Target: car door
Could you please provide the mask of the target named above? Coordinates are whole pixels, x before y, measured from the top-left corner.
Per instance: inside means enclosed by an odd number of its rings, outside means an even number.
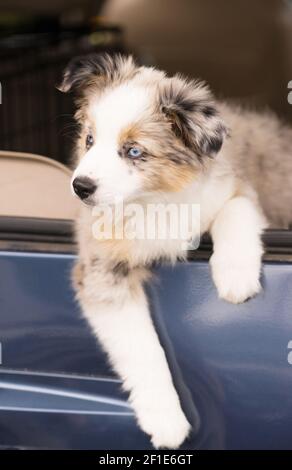
[[[0,329],[1,355],[0,378],[0,444],[1,448],[96,449],[152,449],[149,439],[138,427],[119,380],[111,370],[106,357],[94,338],[75,301],[70,281],[70,271],[76,255],[72,235],[72,225],[70,221],[3,217],[0,221]],[[194,423],[199,414],[200,426],[197,434],[193,433],[182,448],[189,449],[268,449],[291,448],[290,430],[292,423],[292,406],[290,395],[292,380],[291,358],[292,342],[292,295],[291,232],[269,232],[266,236],[267,251],[262,275],[263,291],[255,298],[241,305],[232,305],[220,300],[211,279],[208,258],[211,252],[210,242],[204,239],[198,251],[190,253],[188,263],[178,263],[175,267],[157,266],[155,279],[146,288],[155,325],[167,355],[173,378],[188,419]]]

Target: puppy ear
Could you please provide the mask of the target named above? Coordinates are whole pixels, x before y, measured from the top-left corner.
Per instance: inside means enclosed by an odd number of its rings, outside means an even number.
[[[206,156],[213,157],[219,152],[222,146],[224,139],[227,134],[227,129],[213,101],[211,93],[206,85],[202,82],[188,81],[177,75],[165,80],[160,89],[160,102],[161,110],[168,120],[171,122],[173,131],[177,137],[181,139],[186,147],[192,150],[200,157]]]
[[[132,57],[130,56],[127,57],[120,54],[116,54],[112,56],[106,53],[102,54],[92,54],[75,58],[70,61],[64,72],[62,83],[56,88],[65,93],[70,91],[81,92],[90,85],[96,85],[99,87],[105,86],[110,82],[124,78],[125,79],[135,72],[136,66]]]

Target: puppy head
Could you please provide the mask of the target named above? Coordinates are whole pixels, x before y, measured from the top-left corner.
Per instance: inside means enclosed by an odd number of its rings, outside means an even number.
[[[205,161],[219,152],[226,134],[226,129],[213,102],[212,97],[207,87],[200,82],[188,81],[177,75],[169,79],[163,72],[150,68],[137,66],[131,57],[100,55],[96,54],[77,59],[71,62],[65,71],[63,81],[59,89],[64,92],[74,91],[78,108],[76,116],[81,129],[76,148],[77,162],[72,181],[73,191],[87,204],[112,203],[117,199],[127,200],[136,199],[155,192],[173,192],[180,191],[196,178],[202,170]]]

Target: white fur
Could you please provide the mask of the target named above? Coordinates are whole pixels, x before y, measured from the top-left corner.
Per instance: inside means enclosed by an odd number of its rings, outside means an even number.
[[[112,304],[105,306],[93,302],[85,308],[85,313],[93,329],[104,348],[109,354],[110,361],[116,371],[122,379],[124,389],[129,392],[129,400],[135,411],[138,422],[141,428],[151,436],[151,441],[156,448],[161,447],[176,448],[184,441],[190,430],[190,425],[184,415],[175,389],[164,352],[160,344],[152,322],[144,292],[140,288],[135,298],[131,298],[125,288],[119,286]]]
[[[131,298],[128,294],[128,286],[121,284],[114,291],[114,295],[108,292],[109,279],[95,280],[92,290],[87,296],[92,302],[84,304],[83,311],[104,348],[108,352],[110,360],[115,370],[123,380],[124,387],[129,393],[129,399],[135,411],[138,422],[142,430],[149,434],[154,447],[178,448],[189,434],[190,426],[181,408],[178,396],[173,384],[165,356],[152,323],[145,296],[141,290],[138,296]],[[260,235],[265,225],[265,221],[257,207],[248,197],[230,197],[235,189],[230,177],[223,178],[215,168],[211,173],[194,182],[179,193],[164,196],[168,201],[199,203],[201,208],[201,231],[210,230],[214,241],[214,253],[211,260],[213,278],[221,298],[236,303],[241,302],[254,295],[260,290],[259,276],[262,251]],[[145,263],[162,255],[166,255],[173,259],[182,254],[181,241],[145,240],[133,240],[130,248],[133,264]],[[98,252],[97,242],[89,239],[81,243],[81,253]],[[96,287],[111,299],[112,304],[107,304],[107,299],[94,303]],[[92,221],[88,209],[84,208],[85,225],[90,226]],[[103,248],[103,256],[107,257],[106,248]],[[153,197],[146,200],[152,202],[157,199]],[[163,200],[163,194],[158,200]]]
[[[123,381],[125,389],[130,393],[129,399],[135,411],[139,425],[151,438],[154,447],[178,448],[189,434],[190,426],[181,408],[178,396],[173,385],[165,356],[152,323],[145,298],[141,293],[139,298],[127,299],[122,307],[114,301],[110,306],[97,302],[90,306],[86,303],[83,308],[84,313],[104,348],[108,352],[112,365]],[[216,166],[210,174],[204,175],[179,193],[160,195],[145,198],[144,204],[166,200],[168,202],[200,204],[201,210],[201,233],[210,229],[214,242],[215,253],[211,259],[211,263],[213,278],[221,298],[235,303],[242,302],[259,291],[260,262],[262,253],[260,234],[264,226],[264,222],[255,204],[247,198],[231,198],[235,184],[230,176],[223,178]],[[133,264],[145,263],[164,255],[174,260],[183,254],[181,240],[132,240],[130,249]],[[91,239],[80,243],[81,253],[98,253],[97,242]],[[128,287],[120,286],[112,293],[117,301],[124,296]],[[90,227],[92,223],[90,211],[84,207],[85,226]],[[104,288],[101,282],[96,282],[94,286],[104,292],[108,289],[106,281]],[[111,257],[111,253],[104,247],[103,256]],[[94,299],[94,290],[88,297]]]
[[[260,236],[265,226],[265,221],[255,195],[247,182],[239,182],[233,167],[232,146],[223,149],[206,171],[199,173],[189,185],[179,192],[146,194],[142,192],[142,181],[138,172],[131,169],[118,155],[118,137],[121,130],[143,117],[149,98],[149,89],[126,84],[108,90],[97,102],[93,100],[88,111],[86,126],[94,132],[95,144],[81,159],[72,177],[85,176],[95,179],[99,184],[95,196],[95,204],[112,203],[116,200],[135,201],[145,206],[149,203],[158,202],[199,204],[201,209],[201,234],[210,230],[214,243],[214,253],[210,261],[214,280],[221,298],[235,303],[242,302],[260,291],[260,264],[263,251]],[[101,244],[91,236],[92,222],[91,209],[83,206],[78,229],[80,258],[89,274],[83,276],[84,285],[81,302],[84,313],[109,356],[113,367],[123,380],[124,387],[128,392],[140,426],[149,435],[155,447],[178,448],[190,432],[190,426],[183,412],[173,383],[164,352],[160,344],[153,325],[141,283],[136,294],[130,294],[129,285],[125,280],[113,288],[113,276],[106,263],[115,259],[112,245]],[[127,260],[133,268],[138,265],[143,265],[162,256],[174,260],[183,255],[181,240],[142,240],[135,239],[128,242]],[[91,258],[97,255],[104,264],[92,269]],[[194,226],[194,237],[199,234]]]
[[[75,171],[72,180],[77,177],[84,176],[95,179],[98,183],[98,189],[95,195],[95,203],[100,204],[105,203],[110,204],[120,200],[125,200],[136,195],[141,185],[141,179],[139,173],[130,171],[129,166],[122,160],[118,154],[118,141],[119,133],[129,125],[142,118],[149,101],[149,94],[145,88],[141,87],[134,87],[128,84],[124,84],[106,93],[98,101],[94,99],[88,111],[88,120],[87,127],[93,132],[94,144],[91,148],[84,156]]]
[[[214,281],[220,297],[234,303],[240,303],[253,296],[259,292],[261,287],[259,278],[260,274],[261,258],[263,251],[260,235],[265,226],[265,221],[258,211],[253,203],[247,197],[235,197],[227,202],[221,209],[212,225],[211,230],[214,246],[214,253],[211,258],[210,262]]]

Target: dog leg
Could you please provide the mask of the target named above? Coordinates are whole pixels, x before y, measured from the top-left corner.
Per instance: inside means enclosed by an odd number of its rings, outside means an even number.
[[[112,274],[108,272],[101,273],[100,269],[84,281],[84,289],[80,298],[83,311],[96,335],[107,354],[114,369],[122,379],[124,389],[129,392],[129,400],[135,412],[137,420],[142,430],[151,436],[152,444],[157,448],[163,447],[175,449],[181,445],[189,433],[190,426],[182,410],[178,396],[174,386],[164,351],[160,343],[151,318],[147,301],[141,281],[137,281],[137,276],[124,273],[124,278],[119,280],[114,287],[110,283]],[[97,290],[101,293],[96,295]]]
[[[218,290],[219,297],[233,303],[240,303],[257,294],[261,290],[260,281],[261,257],[263,253],[263,249],[261,239],[261,234],[266,225],[264,217],[254,202],[248,198],[241,196],[231,199],[226,203],[218,214],[211,228],[211,233],[214,245],[214,252],[210,260],[213,278],[215,284]]]

